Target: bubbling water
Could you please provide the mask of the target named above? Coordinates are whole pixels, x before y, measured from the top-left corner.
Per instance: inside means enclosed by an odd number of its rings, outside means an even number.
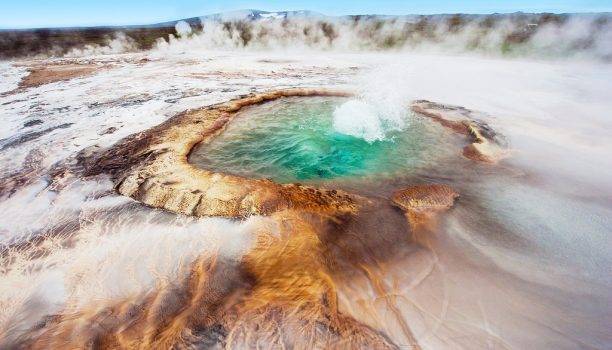
[[[340,133],[364,139],[369,143],[377,141],[383,141],[387,139],[387,135],[394,131],[400,131],[406,127],[407,117],[407,109],[402,108],[388,107],[383,103],[377,103],[361,99],[352,99],[339,106],[334,110],[333,117],[333,128]]]

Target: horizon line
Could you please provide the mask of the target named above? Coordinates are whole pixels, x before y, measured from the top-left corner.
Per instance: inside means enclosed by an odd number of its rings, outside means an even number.
[[[476,12],[470,13],[457,12],[437,13],[427,13],[389,14],[358,14],[336,15],[328,15],[321,12],[310,10],[281,10],[277,11],[271,10],[247,9],[242,9],[206,14],[198,16],[180,18],[138,23],[110,24],[104,24],[100,23],[96,24],[58,26],[8,27],[4,27],[0,26],[0,31],[21,31],[34,30],[57,29],[85,29],[108,28],[122,28],[155,26],[192,19],[209,17],[211,16],[235,13],[246,11],[257,11],[265,13],[294,12],[309,12],[319,14],[326,17],[337,18],[355,16],[380,16],[393,17],[416,16],[432,16],[455,15],[477,15],[481,16],[502,15],[522,14],[531,15],[542,15],[546,14],[561,15],[612,15],[612,11],[604,11],[598,12],[594,11],[574,12],[555,12],[551,11],[533,12],[520,11],[506,12],[484,12],[480,13]]]

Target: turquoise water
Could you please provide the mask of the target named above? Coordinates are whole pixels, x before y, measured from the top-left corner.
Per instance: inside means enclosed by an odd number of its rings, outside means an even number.
[[[407,113],[404,128],[388,131],[384,140],[370,143],[364,139],[339,133],[333,127],[333,111],[347,99],[343,98],[327,97],[297,97],[283,99],[247,108],[232,121],[225,131],[208,144],[198,146],[191,154],[190,161],[201,168],[253,178],[268,178],[278,182],[287,183],[295,182],[314,183],[331,180],[390,175],[409,172],[424,166],[444,154],[456,153],[457,149],[447,143],[449,134],[427,119]]]

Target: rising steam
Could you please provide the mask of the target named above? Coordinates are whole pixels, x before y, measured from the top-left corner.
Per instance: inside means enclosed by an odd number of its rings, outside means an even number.
[[[608,60],[612,59],[612,49],[608,43],[612,40],[612,22],[609,15],[530,15],[516,14],[483,16],[467,15],[392,17],[362,16],[336,18],[295,16],[282,19],[247,20],[243,19],[202,18],[202,30],[185,40],[178,40],[174,37],[158,39],[158,49],[166,50],[175,49],[233,49],[237,48],[258,49],[307,49],[349,51],[374,50],[389,50],[455,53],[473,52],[487,55],[543,57],[555,58],[580,57]],[[177,29],[178,37],[185,38],[185,21]]]

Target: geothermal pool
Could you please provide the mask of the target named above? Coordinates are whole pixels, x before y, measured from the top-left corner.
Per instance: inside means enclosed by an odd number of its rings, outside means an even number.
[[[199,167],[219,172],[254,178],[268,178],[276,182],[287,183],[297,182],[313,184],[344,180],[349,181],[367,178],[368,182],[381,181],[385,178],[404,177],[414,172],[450,158],[458,154],[459,142],[453,134],[426,118],[409,111],[408,105],[398,118],[391,121],[379,120],[378,116],[372,115],[364,123],[376,124],[371,126],[355,123],[353,111],[345,112],[341,109],[352,102],[348,98],[332,97],[289,97],[255,106],[248,107],[237,116],[223,132],[209,143],[197,146],[190,154],[190,162]],[[342,130],[342,123],[353,125],[355,130]],[[365,133],[372,134],[372,139],[361,137]]]

